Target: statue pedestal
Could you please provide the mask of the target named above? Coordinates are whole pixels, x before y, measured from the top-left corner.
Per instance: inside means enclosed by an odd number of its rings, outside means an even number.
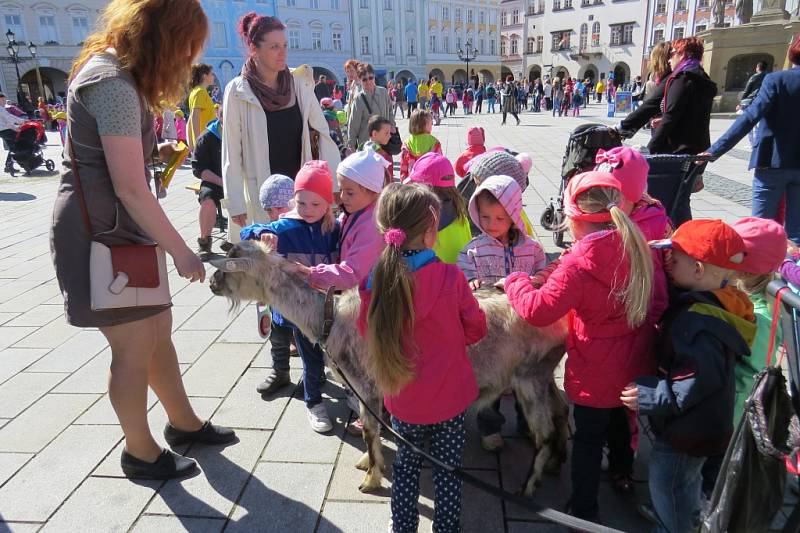
[[[714,102],[713,112],[733,112],[738,103],[747,78],[754,73],[756,64],[760,60],[767,61],[771,70],[780,70],[785,68],[786,54],[793,36],[800,32],[800,21],[795,20],[758,18],[765,10],[753,15],[750,23],[727,28],[712,28],[697,35],[704,39],[705,47],[703,66],[705,70],[718,87],[718,92]],[[786,13],[783,9],[777,8],[782,13]],[[772,8],[766,14],[772,13]]]
[[[760,11],[752,16],[750,22],[753,23],[760,23],[776,21],[785,21],[790,18],[790,14],[781,7],[775,7],[760,10]]]

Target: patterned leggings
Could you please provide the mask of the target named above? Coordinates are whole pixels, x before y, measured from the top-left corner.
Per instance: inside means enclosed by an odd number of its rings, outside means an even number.
[[[392,532],[397,533],[413,533],[417,531],[419,520],[417,505],[419,494],[419,479],[423,461],[422,456],[412,451],[408,446],[398,443],[398,450],[393,466],[393,486],[391,503],[392,519]],[[463,448],[465,443],[466,433],[464,425],[465,413],[461,413],[454,418],[434,424],[424,425],[405,423],[394,417],[391,418],[393,428],[417,447],[424,449],[426,440],[430,440],[430,454],[448,465],[461,466]],[[433,533],[460,532],[461,498],[461,481],[457,476],[433,467],[434,491],[434,510]]]

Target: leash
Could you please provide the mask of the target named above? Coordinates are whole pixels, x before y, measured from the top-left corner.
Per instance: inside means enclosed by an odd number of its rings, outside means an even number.
[[[524,507],[547,520],[574,529],[590,533],[624,533],[618,530],[572,516],[563,512],[536,503],[533,499],[510,492],[488,483],[458,467],[446,464],[413,444],[400,434],[379,416],[362,397],[328,351],[326,345],[334,319],[335,303],[334,299],[335,291],[332,287],[325,292],[325,299],[323,323],[323,334],[317,343],[342,378],[345,384],[364,407],[366,411],[378,421],[381,427],[394,437],[395,441],[403,444],[422,457],[436,467],[455,475],[465,482],[491,495],[501,499]]]

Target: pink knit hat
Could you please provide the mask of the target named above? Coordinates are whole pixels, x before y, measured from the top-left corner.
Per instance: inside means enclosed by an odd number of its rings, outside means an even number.
[[[787,235],[783,226],[777,222],[772,220],[753,217],[746,217],[731,225],[744,241],[746,249],[746,255],[738,270],[754,274],[763,275],[778,271],[786,255],[787,247]]]
[[[572,177],[569,181],[564,195],[565,205],[565,213],[569,218],[589,222],[607,222],[611,220],[611,216],[608,209],[594,213],[586,213],[581,210],[576,201],[578,196],[582,193],[594,187],[607,187],[622,191],[622,186],[618,179],[613,175],[607,172],[595,171],[589,171]]]
[[[416,182],[431,186],[446,187],[455,187],[455,173],[452,165],[446,157],[440,154],[433,152],[428,152],[420,157],[415,163],[410,174],[403,182],[405,184]]]
[[[607,151],[600,149],[596,155],[596,165],[595,170],[611,173],[619,180],[622,186],[622,194],[631,204],[639,201],[647,188],[647,178],[649,170],[649,164],[640,152],[628,146],[620,146]]]
[[[333,190],[333,184],[331,172],[327,161],[312,160],[305,163],[301,168],[297,174],[294,183],[294,193],[304,190],[316,193],[324,200],[330,204],[334,203]]]
[[[485,133],[483,128],[479,127],[470,127],[467,132],[467,144],[470,146],[481,146],[485,144]]]

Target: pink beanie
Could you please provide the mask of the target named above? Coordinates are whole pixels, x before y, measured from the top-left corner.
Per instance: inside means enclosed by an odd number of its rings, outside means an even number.
[[[783,226],[774,220],[751,217],[746,217],[731,225],[744,241],[746,249],[746,255],[738,270],[754,274],[763,275],[778,271],[786,255],[787,247],[787,235]]]
[[[467,132],[467,144],[470,146],[483,146],[485,143],[485,136],[484,129],[480,127],[470,127]]]
[[[620,146],[607,151],[600,149],[596,155],[596,165],[595,170],[612,173],[622,184],[621,191],[626,200],[634,204],[640,200],[647,189],[647,178],[649,170],[649,164],[640,152],[628,146]]]
[[[455,187],[455,172],[452,165],[448,159],[444,156],[435,152],[428,152],[419,158],[415,163],[410,174],[403,182],[405,184],[416,182],[431,186],[446,187]]]
[[[333,184],[331,172],[327,161],[312,160],[305,163],[301,168],[297,174],[294,183],[294,192],[296,193],[303,190],[313,192],[320,196],[324,200],[330,204],[334,203],[333,192]]]

